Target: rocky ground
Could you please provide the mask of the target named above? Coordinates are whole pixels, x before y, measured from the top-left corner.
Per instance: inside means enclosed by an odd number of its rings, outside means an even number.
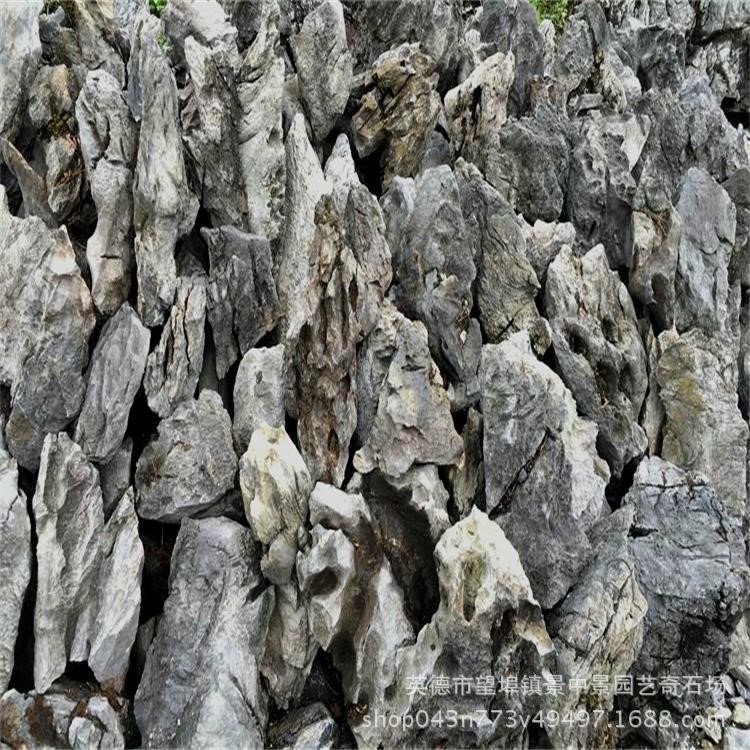
[[[0,13],[0,748],[259,747],[750,747],[750,569],[747,556],[748,416],[750,392],[750,1],[741,0],[282,0],[4,0]]]

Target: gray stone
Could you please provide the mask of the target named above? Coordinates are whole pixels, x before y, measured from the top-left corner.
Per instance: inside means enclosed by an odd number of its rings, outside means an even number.
[[[739,411],[737,393],[738,379],[735,349],[721,340],[709,338],[698,328],[679,336],[667,331],[659,337],[660,355],[657,368],[659,391],[666,415],[661,456],[685,470],[702,472],[707,476],[724,502],[741,518],[744,514],[746,499],[746,455],[748,428]]]
[[[201,233],[208,246],[210,268],[207,292],[207,314],[212,331],[216,354],[217,375],[221,380],[234,362],[275,326],[278,309],[278,297],[272,273],[270,246],[265,238],[244,233],[230,226],[213,229],[202,228]]]
[[[0,103],[0,137],[12,139],[21,125],[23,113],[31,84],[37,72],[42,52],[39,36],[39,15],[43,5],[43,0],[32,0],[24,3],[3,3],[0,8]]]
[[[150,409],[163,418],[169,416],[180,402],[193,398],[203,363],[206,310],[206,280],[204,276],[178,277],[174,304],[156,347],[148,357],[144,377],[144,387]]]
[[[658,457],[643,459],[636,472],[633,486],[623,502],[636,510],[628,547],[635,563],[637,581],[647,600],[643,647],[634,668],[635,673],[659,676],[671,674],[711,675],[720,673],[728,667],[730,635],[747,605],[750,579],[740,521],[731,505],[714,490],[701,475],[686,472]],[[681,702],[701,701],[704,696],[663,696],[679,708]]]
[[[457,466],[450,467],[448,472],[451,495],[461,518],[465,517],[474,505],[481,507],[485,506],[485,482],[483,452],[483,417],[476,409],[470,408],[467,414],[466,423],[462,434],[463,444],[463,453],[460,461]]]
[[[314,237],[310,249],[309,283],[306,298],[306,312],[297,343],[291,351],[291,371],[300,445],[314,481],[322,480],[341,487],[349,457],[349,444],[356,427],[357,419],[355,399],[356,381],[356,345],[359,333],[353,301],[359,296],[354,256],[346,241],[341,219],[330,196],[323,196],[316,209]]]
[[[436,361],[445,368],[451,381],[464,385],[468,397],[476,393],[476,372],[481,344],[479,324],[470,317],[473,305],[472,286],[476,273],[461,207],[458,185],[450,168],[444,166],[422,172],[415,180],[396,179],[391,189],[382,199],[389,241],[393,256],[394,276],[393,299],[401,311],[410,318],[421,320],[427,328],[431,353]]]
[[[120,447],[126,431],[131,407],[141,383],[146,364],[151,336],[127,301],[105,324],[92,354],[86,377],[87,381],[86,393],[75,431],[75,439],[90,459],[98,463],[105,463],[111,459]]]
[[[263,748],[267,713],[267,699],[261,685],[259,666],[274,598],[272,588],[256,593],[262,580],[258,571],[251,531],[228,519],[212,518],[202,520],[184,519],[172,554],[169,593],[135,698],[135,716],[145,747],[196,747],[215,742],[217,737],[237,747]]]
[[[607,508],[604,493],[609,476],[606,465],[596,452],[596,425],[578,416],[573,398],[556,374],[536,359],[531,351],[527,333],[520,332],[501,344],[483,346],[481,373],[486,504],[488,513],[502,528],[509,540],[518,550],[535,594],[543,608],[549,609],[562,599],[576,581],[592,555],[592,547],[587,535]]]
[[[577,255],[578,243],[576,231],[572,223],[568,222],[545,222],[538,219],[532,226],[525,221],[521,221],[521,227],[526,243],[526,255],[540,283],[544,283],[549,265],[557,256],[564,245],[568,245]]]
[[[448,397],[438,370],[429,353],[427,331],[421,323],[408,320],[386,301],[379,324],[364,342],[358,356],[357,378],[358,412],[357,429],[362,446],[354,456],[354,467],[363,474],[377,468],[391,476],[399,476],[416,463],[453,464],[461,456],[462,443],[454,428]]]
[[[14,652],[23,602],[31,575],[32,552],[31,547],[31,526],[26,504],[25,494],[18,488],[18,470],[16,462],[7,452],[0,431],[0,571],[0,598],[4,602],[0,612],[0,696],[7,690],[14,665]]]
[[[97,226],[87,243],[86,255],[92,278],[92,295],[98,310],[105,315],[113,314],[129,297],[133,264],[133,170],[136,153],[136,130],[118,81],[103,69],[89,72],[75,106],[81,150],[93,199],[97,209]]]
[[[316,140],[323,141],[343,112],[348,100],[351,86],[353,65],[352,57],[348,49],[343,9],[339,0],[322,0],[305,18],[298,34],[291,39],[291,47],[298,76],[301,100],[308,114]]]
[[[607,459],[615,476],[620,476],[627,463],[643,455],[647,442],[638,420],[647,388],[646,359],[631,298],[616,272],[610,270],[603,246],[598,245],[580,259],[565,247],[549,267],[545,295],[545,310],[552,328],[552,338],[559,368],[566,385],[570,388],[582,414],[596,421],[599,427],[598,446],[603,457]]]
[[[44,693],[62,675],[69,661],[87,661],[98,681],[121,689],[128,668],[130,649],[135,638],[141,599],[140,586],[144,556],[131,492],[124,495],[105,526],[98,474],[81,450],[64,432],[45,438],[33,506],[37,538],[37,592],[34,622],[34,682],[37,692]]]
[[[98,467],[103,500],[105,519],[109,518],[116,505],[130,485],[133,447],[133,439],[127,436],[110,460]]]
[[[232,445],[231,422],[218,394],[205,389],[197,399],[182,402],[170,416],[160,422],[157,435],[145,447],[137,463],[135,478],[138,512],[141,517],[172,523],[214,504],[233,486],[237,468],[237,459]]]
[[[265,424],[271,427],[283,427],[285,422],[284,345],[277,346],[266,348],[249,349],[242,359],[238,368],[233,393],[233,430],[234,444],[238,455],[242,456],[246,451],[252,435],[261,425]]]
[[[156,17],[141,8],[134,22],[129,68],[129,104],[134,117],[141,121],[139,145],[133,186],[134,206],[135,252],[138,286],[138,312],[145,325],[150,327],[161,324],[173,302],[176,285],[176,271],[174,252],[176,241],[192,229],[198,210],[198,202],[188,187],[179,121],[177,87],[169,61],[158,44],[159,35],[164,33],[163,25]]]
[[[237,83],[240,117],[238,133],[240,163],[247,202],[249,231],[265,236],[273,244],[279,239],[284,211],[284,202],[286,175],[286,160],[282,124],[282,106],[284,75],[285,68],[280,49],[278,0],[259,0],[257,10],[258,32],[243,59]],[[241,2],[237,6],[253,9],[253,4]]]
[[[315,703],[288,712],[276,723],[269,726],[268,738],[272,746],[292,750],[329,750],[337,746],[339,735],[338,727],[328,710],[322,703]]]
[[[383,171],[383,187],[388,188],[396,175],[407,177],[415,174],[440,111],[440,100],[435,89],[437,78],[434,61],[420,50],[419,45],[403,44],[382,54],[367,73],[355,76],[352,87],[352,95],[359,107],[352,116],[351,123],[354,145],[360,158],[364,158],[382,149],[381,164]]]
[[[84,282],[65,228],[50,231],[39,218],[18,219],[10,214],[4,189],[0,189],[0,243],[4,260],[0,288],[3,304],[0,308],[0,327],[5,333],[0,339],[0,380],[11,387],[11,410],[6,428],[8,450],[24,468],[34,469],[38,466],[44,435],[66,428],[79,412],[85,393],[83,373],[88,361],[88,340],[94,326],[94,311],[90,293]]]

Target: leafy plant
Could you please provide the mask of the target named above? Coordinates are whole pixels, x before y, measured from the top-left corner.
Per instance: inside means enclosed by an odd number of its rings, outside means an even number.
[[[156,41],[159,47],[164,55],[169,55],[171,48],[171,43],[168,37],[164,33],[160,33],[157,37]]]
[[[158,17],[160,17],[164,10],[167,4],[167,0],[149,0],[149,9],[152,14]]]
[[[568,15],[568,0],[530,0],[540,22],[544,20],[550,20],[554,25],[558,35],[562,32]]]

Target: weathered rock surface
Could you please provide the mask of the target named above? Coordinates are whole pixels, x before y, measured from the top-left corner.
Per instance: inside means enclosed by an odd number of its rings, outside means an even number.
[[[149,331],[143,325],[127,301],[104,325],[92,355],[86,377],[87,381],[86,393],[75,430],[75,439],[90,459],[98,463],[107,463],[119,449],[126,431],[129,413],[144,373],[150,340]]]
[[[258,570],[251,531],[224,517],[199,520],[185,519],[181,525],[172,557],[168,596],[135,699],[135,715],[145,747],[197,746],[215,741],[217,735],[239,747],[263,747],[267,718],[267,700],[261,685],[259,664],[274,598],[272,589],[258,590],[262,580]]]
[[[161,324],[173,302],[176,285],[175,247],[177,240],[192,229],[198,210],[198,201],[188,187],[180,130],[177,89],[173,72],[167,58],[157,42],[164,27],[159,20],[142,9],[134,21],[129,68],[129,104],[135,120],[141,120],[139,143],[133,186],[134,206],[133,211],[138,288],[138,313],[148,327]]]
[[[159,423],[158,434],[144,449],[137,463],[135,478],[138,512],[141,517],[172,523],[214,504],[233,486],[237,470],[237,458],[232,445],[231,422],[218,394],[205,389],[197,399],[188,400],[179,405],[170,416]]]
[[[0,695],[7,690],[14,665],[14,652],[24,598],[31,575],[32,552],[31,547],[31,527],[25,496],[18,486],[18,468],[15,460],[8,454],[0,433],[0,571],[0,598],[4,602],[0,612]]]
[[[4,189],[0,188],[0,233],[5,270],[0,281],[0,293],[4,303],[0,308],[0,327],[5,333],[0,339],[0,380],[11,388],[11,409],[6,428],[8,449],[22,467],[37,468],[45,435],[65,428],[78,414],[84,399],[83,372],[88,361],[88,341],[94,326],[94,311],[90,293],[76,264],[74,252],[65,229],[49,230],[39,218],[18,219],[10,214]]]
[[[122,687],[129,663],[130,649],[135,638],[141,600],[140,587],[143,564],[143,546],[139,538],[132,493],[125,493],[105,526],[101,491],[97,472],[78,446],[63,433],[46,437],[33,504],[37,543],[37,593],[34,620],[34,682],[37,692],[44,693],[63,672],[68,661],[87,661],[98,681]]]
[[[130,293],[132,271],[134,267],[133,246],[133,172],[137,145],[135,124],[131,117],[119,82],[103,69],[89,73],[75,106],[81,150],[93,199],[97,209],[97,227],[87,243],[87,259],[92,279],[91,289],[95,305],[100,312],[106,315],[112,314],[127,300]]]
[[[588,535],[592,527],[606,512],[604,489],[610,475],[606,465],[596,452],[597,426],[577,415],[574,399],[557,375],[533,356],[527,333],[521,332],[499,345],[487,345],[483,348],[481,370],[484,458],[487,510],[517,549],[538,601],[547,610],[562,599],[581,574],[593,551]]]
[[[550,321],[556,358],[563,378],[572,392],[583,415],[596,421],[599,427],[597,445],[616,476],[620,475],[627,463],[642,456],[646,448],[646,439],[638,420],[647,388],[646,358],[632,301],[617,273],[610,270],[604,248],[599,244],[579,260],[568,247],[563,249],[549,267],[545,295],[545,309]]]
[[[233,227],[228,226],[215,229],[202,229],[201,233],[208,246],[210,268],[209,272],[207,294],[207,313],[216,349],[216,361],[217,375],[221,379],[236,360],[240,357],[266,333],[273,329],[276,322],[278,299],[273,277],[269,242],[264,237],[244,233]]]
[[[178,278],[174,303],[158,344],[148,357],[144,377],[144,387],[150,409],[163,418],[169,416],[180,402],[193,398],[203,364],[207,298],[205,277],[197,276]]]

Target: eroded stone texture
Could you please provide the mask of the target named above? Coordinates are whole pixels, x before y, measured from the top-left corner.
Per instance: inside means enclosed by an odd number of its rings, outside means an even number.
[[[81,150],[93,199],[97,209],[97,227],[87,243],[87,257],[92,279],[92,295],[98,310],[106,315],[114,313],[129,297],[131,282],[131,274],[134,266],[133,247],[133,170],[137,147],[136,130],[118,81],[103,69],[89,72],[75,106]]]
[[[729,498],[723,498],[701,475],[687,472],[659,458],[644,458],[636,472],[633,485],[624,502],[635,510],[628,546],[635,564],[636,576],[648,604],[644,626],[644,644],[633,670],[655,675],[676,674],[708,675],[720,673],[728,667],[730,636],[748,602],[750,575],[745,559],[745,548],[740,521]],[[667,700],[678,706],[700,701],[708,696],[665,696]]]
[[[98,467],[103,500],[105,518],[108,519],[120,499],[130,485],[133,448],[133,441],[131,437],[126,437],[111,459]]]
[[[83,280],[66,229],[51,230],[37,217],[22,219],[10,215],[4,189],[0,188],[0,242],[3,260],[3,273],[0,279],[0,295],[4,301],[0,309],[0,328],[4,332],[0,340],[0,379],[11,388],[11,410],[6,428],[8,449],[22,467],[33,469],[37,467],[45,434],[63,429],[77,416],[82,404],[85,390],[83,372],[88,361],[88,340],[94,326],[94,311],[90,293]]]
[[[738,378],[735,349],[724,341],[707,337],[701,330],[695,329],[679,336],[667,331],[658,338],[662,353],[658,360],[657,375],[660,396],[666,416],[661,457],[684,469],[704,473],[730,508],[741,517],[744,513],[746,498],[745,472],[748,428],[739,411],[737,394]]]
[[[308,115],[316,140],[323,140],[343,113],[349,97],[353,68],[352,57],[348,49],[343,9],[339,0],[324,0],[306,15],[300,30],[291,43],[299,81],[300,95]]]
[[[224,517],[199,520],[187,519],[182,523],[172,556],[168,596],[135,699],[135,715],[145,747],[194,747],[214,743],[217,737],[238,747],[263,747],[267,717],[267,699],[261,685],[259,665],[274,599],[272,589],[257,592],[261,581],[251,531]]]
[[[97,472],[78,446],[63,432],[46,438],[42,454],[33,507],[37,537],[37,592],[34,622],[34,682],[37,692],[44,693],[62,675],[69,661],[87,661],[98,681],[121,687],[128,667],[130,650],[135,638],[141,599],[140,582],[143,563],[143,547],[138,536],[138,525],[131,493],[125,493],[105,526],[101,491]]]
[[[556,374],[536,359],[531,350],[527,333],[520,332],[501,344],[483,346],[481,372],[486,509],[518,551],[541,607],[549,609],[562,599],[578,578],[594,551],[587,535],[606,510],[604,490],[610,475],[606,465],[596,452],[596,425],[579,417],[571,394]]]
[[[340,217],[331,198],[325,195],[316,208],[314,237],[310,248],[311,260],[309,284],[306,303],[307,311],[296,346],[291,350],[295,400],[300,445],[314,480],[323,480],[339,486],[343,483],[345,469],[349,459],[349,444],[357,423],[355,398],[356,376],[356,347],[359,331],[353,302],[358,296],[355,259],[346,241]]]
[[[133,186],[134,206],[135,252],[138,286],[138,313],[148,327],[161,324],[173,302],[176,285],[176,271],[174,252],[176,241],[192,229],[198,210],[198,202],[188,187],[180,131],[177,88],[169,61],[158,44],[159,35],[164,33],[162,22],[142,8],[134,22],[129,69],[129,102],[134,118],[141,120],[139,145]]]
[[[76,426],[75,439],[90,459],[98,463],[105,463],[111,459],[121,445],[126,430],[131,407],[142,380],[148,354],[150,334],[127,302],[105,324],[93,352],[87,374],[86,394]]]
[[[357,382],[358,404],[358,433],[363,446],[354,456],[354,466],[360,472],[367,473],[376,467],[391,476],[399,476],[416,463],[452,464],[461,455],[462,443],[453,426],[448,397],[438,370],[431,358],[427,343],[427,331],[421,323],[408,320],[386,301],[379,324],[364,342],[358,356]]]
[[[0,431],[0,572],[0,599],[4,603],[0,610],[0,696],[7,690],[14,665],[14,652],[23,602],[31,574],[31,526],[26,504],[25,494],[18,488],[18,468],[16,462],[7,452]]]
[[[201,233],[208,246],[210,266],[207,293],[207,313],[216,349],[216,361],[217,375],[221,380],[234,362],[240,357],[266,333],[273,329],[277,316],[278,298],[272,272],[272,265],[269,242],[263,237],[244,233],[231,226],[214,229],[202,228]]]
[[[233,486],[237,468],[237,458],[233,449],[230,418],[223,406],[220,396],[215,391],[203,390],[198,399],[191,399],[180,404],[169,417],[160,422],[157,436],[145,447],[137,463],[135,478],[138,512],[141,517],[168,522],[179,522],[182,518],[214,505]]]
[[[481,343],[481,336],[478,322],[470,317],[473,304],[472,286],[476,273],[461,207],[458,185],[450,167],[444,166],[426,170],[414,180],[397,179],[383,200],[394,267],[393,299],[401,311],[410,318],[422,320],[427,328],[431,352],[438,363],[444,366],[451,380],[464,385],[468,396],[476,391],[476,371]]]
[[[196,275],[188,278],[178,277],[174,303],[158,344],[148,357],[144,377],[144,387],[150,409],[163,418],[169,416],[180,402],[191,399],[195,393],[203,362],[207,298],[205,277]]]
[[[564,248],[549,267],[545,295],[545,309],[550,321],[556,357],[563,378],[575,397],[581,413],[597,422],[599,429],[597,445],[603,457],[607,459],[614,475],[619,476],[628,462],[641,456],[646,448],[646,439],[638,420],[647,388],[646,360],[632,301],[617,273],[610,270],[603,246],[598,245],[581,258],[575,257],[570,249]]]
[[[415,44],[403,44],[382,54],[367,73],[355,76],[352,87],[352,95],[358,102],[358,109],[352,116],[351,124],[355,147],[361,159],[383,150],[380,158],[383,171],[383,184],[386,189],[397,175],[408,177],[415,173],[440,110],[440,101],[435,89],[437,78],[434,61]]]
[[[233,434],[235,447],[239,456],[243,455],[247,449],[252,434],[263,424],[273,427],[283,427],[285,420],[284,348],[282,344],[273,347],[249,349],[242,359],[238,368],[234,386],[233,399],[234,410],[233,419]]]

